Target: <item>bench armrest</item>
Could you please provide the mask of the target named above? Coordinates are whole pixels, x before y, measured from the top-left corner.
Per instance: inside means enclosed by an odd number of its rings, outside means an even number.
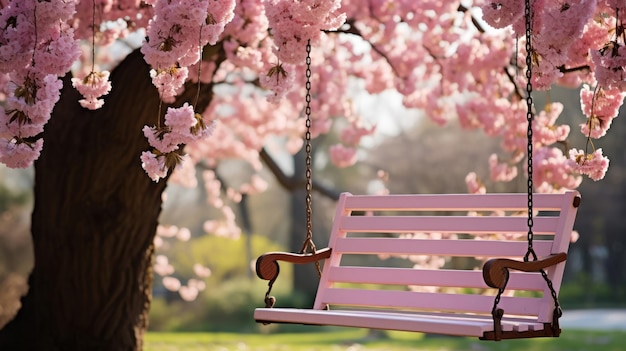
[[[329,258],[331,254],[331,248],[324,248],[312,254],[311,253],[305,254],[300,254],[281,252],[272,252],[261,255],[256,262],[256,272],[258,277],[265,280],[275,280],[279,273],[279,266],[277,261],[283,261],[298,264],[305,264],[320,261],[320,260]]]
[[[496,259],[492,259],[486,262],[483,267],[483,278],[485,282],[489,287],[501,289],[505,288],[509,278],[509,269],[513,269],[526,272],[538,272],[546,268],[557,264],[566,260],[567,254],[565,253],[557,253],[535,261],[526,261],[528,262],[500,258]]]

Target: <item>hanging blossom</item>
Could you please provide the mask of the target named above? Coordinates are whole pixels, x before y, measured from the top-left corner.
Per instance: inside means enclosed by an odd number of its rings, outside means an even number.
[[[569,151],[570,161],[570,165],[579,173],[587,175],[595,181],[603,179],[609,166],[609,159],[603,155],[601,147],[589,154],[582,150],[573,149]]]
[[[597,85],[593,90],[585,84],[580,93],[583,113],[587,116],[587,122],[580,125],[582,133],[589,138],[599,138],[605,135],[623,102],[626,89],[626,64],[623,20],[626,16],[626,11],[621,0],[596,1],[592,0],[579,0],[565,3],[546,1],[532,2],[533,53],[525,53],[533,56],[533,89],[547,89],[557,82],[577,86],[584,83]],[[576,149],[571,149],[569,158],[559,149],[550,145],[566,142],[570,127],[556,125],[556,119],[563,109],[562,104],[548,104],[535,118],[533,128],[536,166],[535,173],[538,177],[538,191],[557,191],[563,188],[577,187],[581,181],[575,174],[586,174],[595,180],[602,179],[609,161],[596,150],[591,155]],[[482,0],[480,4],[483,11],[485,21],[493,27],[502,28],[510,25],[516,37],[524,38],[526,27],[523,2],[511,0],[500,1]],[[519,151],[525,136],[525,125],[519,117],[516,122],[510,121],[504,129],[509,131],[504,135],[505,147],[511,150],[512,144]],[[520,74],[518,85],[522,86],[526,83]],[[520,44],[522,51],[525,46],[523,40]]]
[[[147,41],[141,49],[146,61],[152,68],[151,74],[153,81],[159,92],[161,99],[166,102],[172,102],[174,98],[182,87],[188,75],[187,68],[200,60],[200,49],[208,44],[214,45],[224,30],[225,25],[234,17],[235,0],[222,1],[200,0],[157,0],[154,5],[154,15],[147,29]]]
[[[43,140],[39,137],[51,114],[54,106],[59,99],[62,83],[58,76],[65,74],[80,54],[77,42],[74,38],[73,29],[66,23],[75,12],[75,1],[52,0],[43,2],[14,0],[0,10],[0,23],[4,23],[4,28],[0,33],[0,72],[6,75],[8,83],[4,86],[5,102],[0,108],[0,161],[10,167],[24,168],[29,166],[39,156],[43,146]]]
[[[584,114],[588,117],[587,122],[580,125],[582,134],[589,137],[596,139],[604,136],[611,125],[614,118],[618,117],[620,108],[624,99],[625,93],[617,89],[604,89],[598,86],[593,92],[588,85],[584,85],[580,92],[582,109]]]
[[[357,147],[363,137],[374,133],[375,129],[374,127],[370,128],[355,126],[351,124],[342,130],[340,137],[341,143],[330,146],[329,151],[331,161],[338,167],[346,167],[354,165],[358,161]]]
[[[466,175],[465,182],[467,186],[469,194],[485,194],[486,192],[486,188],[483,182],[480,180],[475,172],[471,172]]]
[[[569,59],[569,51],[573,44],[582,37],[586,25],[595,13],[596,0],[578,0],[565,3],[557,1],[539,1],[531,2],[533,17],[531,25],[533,29],[533,54],[535,65],[535,73],[533,77],[533,84],[535,89],[549,89],[551,85],[564,76],[561,69]],[[482,0],[480,6],[483,12],[483,19],[491,26],[495,28],[513,27],[514,35],[521,38],[525,36],[526,24],[524,2],[516,0]],[[567,22],[567,26],[562,25]]]
[[[496,154],[492,154],[489,159],[490,175],[491,179],[495,181],[504,182],[508,182],[517,177],[517,168],[513,165],[506,162],[499,162],[498,156]]]
[[[582,180],[580,176],[576,174],[576,169],[573,168],[571,163],[559,148],[551,147],[542,147],[535,150],[533,156],[533,179],[536,187],[539,192],[544,192],[548,193],[561,191],[565,189],[574,189],[578,187]]]
[[[273,95],[269,97],[269,101],[276,102],[293,88],[294,77],[285,64],[302,66],[305,62],[307,54],[305,49],[309,39],[313,47],[319,46],[323,30],[336,30],[346,21],[346,14],[339,12],[341,4],[339,0],[320,1],[316,0],[289,1],[281,0],[270,0],[265,2],[265,10],[275,45],[275,53],[278,60],[268,70],[266,75],[260,77],[263,87],[272,91]]]
[[[276,48],[276,53],[279,61],[292,64],[301,64],[305,61],[306,53],[304,49],[309,38],[313,46],[317,46],[323,30],[334,30],[340,27],[346,20],[346,13],[340,13],[341,2],[337,0],[322,1],[316,0],[287,1],[282,0],[270,0],[265,2],[265,10]]]
[[[100,97],[109,93],[111,89],[111,83],[109,80],[109,71],[104,71],[98,72],[92,71],[83,78],[72,78],[72,84],[80,93],[85,98],[78,101],[85,108],[92,110],[98,109],[103,106],[104,102]]]
[[[193,107],[186,103],[181,108],[168,108],[165,117],[164,126],[159,127],[157,126],[150,127],[144,125],[143,132],[153,150],[144,152],[141,154],[142,166],[151,178],[155,181],[165,177],[169,170],[179,165],[182,156],[177,152],[181,145],[209,136],[213,131],[215,124],[205,125],[203,117],[199,114],[194,112]]]
[[[200,54],[201,48],[208,44],[214,45],[222,34],[225,26],[234,16],[235,1],[185,0],[172,1],[168,0],[157,0],[154,4],[154,15],[147,30],[148,37],[141,50],[147,63],[153,68],[150,73],[153,83],[156,87],[163,102],[173,102],[176,96],[183,88],[189,74],[188,67],[197,63],[201,60]],[[181,163],[182,157],[179,148],[183,145],[211,134],[213,130],[213,123],[206,125],[201,114],[195,112],[193,106],[186,103],[183,107],[167,109],[164,126],[144,127],[143,132],[153,149],[142,153],[141,158],[143,168],[154,181],[164,178],[169,171]]]

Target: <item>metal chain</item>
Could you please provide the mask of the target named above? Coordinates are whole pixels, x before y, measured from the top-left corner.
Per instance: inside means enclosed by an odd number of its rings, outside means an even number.
[[[532,93],[533,89],[532,84],[532,58],[534,54],[532,43],[532,25],[533,17],[531,11],[531,7],[530,0],[525,0],[526,51],[527,52],[526,59],[526,74],[527,82],[526,86],[527,120],[528,124],[527,135],[528,145],[527,154],[528,166],[527,164],[528,194],[528,232],[527,236],[528,246],[528,250],[523,261],[528,261],[532,255],[533,262],[538,259],[533,247],[533,161],[532,157],[533,151],[533,134],[532,123],[534,118]],[[548,287],[555,305],[554,307],[552,329],[558,328],[558,319],[562,314],[562,310],[559,303],[557,294],[549,277],[543,268],[540,272]],[[552,333],[557,333],[554,329]]]
[[[533,184],[533,134],[532,123],[534,118],[532,92],[532,57],[534,53],[532,46],[532,17],[530,0],[525,0],[526,49],[526,74],[527,82],[526,86],[527,122],[527,170],[528,214],[528,232],[527,236],[528,246],[528,250],[524,258],[525,262],[529,260],[531,255],[536,262],[537,256],[533,247]]]
[[[316,253],[316,248],[312,238],[313,237],[312,218],[312,158],[311,135],[311,74],[311,44],[310,39],[307,41],[306,50],[307,54],[306,59],[306,82],[305,86],[306,90],[305,106],[306,126],[305,138],[306,168],[305,174],[306,180],[306,238],[301,250],[301,253],[306,253],[309,249],[311,253]],[[318,260],[315,263],[318,276],[321,276],[321,268]]]
[[[557,311],[557,316],[561,318],[562,312],[556,291],[553,286],[554,285],[543,268],[540,272],[541,272],[543,278],[546,282],[548,286],[555,305],[555,311]]]

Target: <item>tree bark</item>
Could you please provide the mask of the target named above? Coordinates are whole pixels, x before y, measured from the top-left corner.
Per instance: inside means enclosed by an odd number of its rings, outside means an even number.
[[[29,278],[29,293],[22,298],[22,307],[17,316],[0,333],[0,350],[77,350],[106,351],[141,350],[143,337],[148,324],[148,312],[151,300],[153,243],[162,203],[161,197],[166,185],[166,179],[155,184],[141,168],[140,154],[150,148],[141,131],[144,125],[155,125],[159,108],[158,95],[149,77],[149,68],[139,51],[135,51],[117,66],[111,76],[113,88],[101,110],[91,111],[81,108],[77,101],[81,98],[71,84],[69,75],[65,77],[61,97],[44,132],[44,150],[35,165],[34,207],[32,217],[32,234],[35,263]],[[177,100],[177,106],[188,97],[184,96]]]

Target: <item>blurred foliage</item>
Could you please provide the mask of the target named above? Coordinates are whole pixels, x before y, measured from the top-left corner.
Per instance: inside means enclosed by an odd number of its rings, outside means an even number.
[[[30,197],[28,192],[16,192],[8,188],[5,184],[0,182],[0,213],[4,212],[8,210],[10,206],[18,205],[23,205],[27,203]]]
[[[252,318],[254,308],[263,307],[265,293],[267,289],[267,282],[257,278],[253,270],[253,263],[246,256],[246,238],[234,239],[208,235],[192,239],[188,242],[176,242],[167,253],[171,264],[177,269],[173,275],[184,283],[190,278],[201,279],[194,274],[193,265],[199,263],[211,269],[212,275],[204,280],[208,287],[199,294],[195,301],[188,302],[182,300],[177,293],[165,292],[160,283],[160,279],[155,279],[155,291],[150,312],[150,331],[257,331],[259,327]],[[271,293],[278,298],[277,306],[310,306],[304,298],[291,294],[293,265],[282,263],[279,277]],[[257,235],[249,236],[251,252],[254,259],[264,253],[272,251],[285,251],[281,245],[271,242],[265,237]]]
[[[33,265],[33,257],[31,239],[28,232],[30,207],[28,206],[30,198],[30,192],[11,189],[3,182],[2,174],[0,174],[0,329],[11,320],[21,306],[19,301],[20,297],[26,293],[28,289],[26,278]]]
[[[198,263],[211,269],[211,275],[206,281],[209,286],[229,280],[252,275],[254,261],[259,255],[271,251],[285,251],[283,246],[272,242],[264,236],[256,235],[234,239],[210,235],[203,235],[186,242],[178,241],[173,244],[166,254],[176,270],[175,276],[179,278],[189,278],[196,277],[193,268],[194,264]],[[247,254],[247,240],[250,240],[250,255]],[[281,274],[290,275],[288,271]]]
[[[615,288],[607,283],[594,281],[592,277],[582,271],[574,277],[573,281],[563,284],[559,293],[559,300],[564,309],[610,308],[622,308],[626,307],[626,287],[622,286]]]

